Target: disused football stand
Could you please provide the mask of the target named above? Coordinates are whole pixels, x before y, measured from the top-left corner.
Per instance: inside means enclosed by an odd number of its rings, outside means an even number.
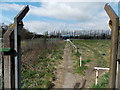
[[[8,29],[3,36],[3,48],[1,50],[3,57],[3,72],[4,70],[3,77],[3,86],[4,84],[3,88],[18,89],[22,88],[21,87],[21,83],[20,85],[21,81],[20,69],[21,61],[21,55],[20,51],[21,53],[20,42],[21,42],[20,37],[21,36],[20,31],[23,27],[23,23],[22,20],[29,10],[29,6],[28,5],[24,7],[18,14],[14,19],[14,24],[11,25]]]
[[[120,36],[119,32],[120,34],[119,27],[119,17],[114,11],[109,4],[106,4],[104,8],[108,15],[110,19],[109,24],[110,27],[112,32],[111,39],[111,46],[110,61],[110,74],[109,87],[112,88],[120,88],[120,42],[119,44],[120,40]]]

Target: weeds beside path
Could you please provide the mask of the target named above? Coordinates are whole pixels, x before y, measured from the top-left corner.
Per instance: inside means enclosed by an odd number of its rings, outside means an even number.
[[[77,84],[77,88],[79,88],[83,85],[84,79],[85,81],[84,77],[77,74],[72,73],[74,72],[73,69],[73,61],[71,55],[71,50],[69,44],[67,43],[64,50],[64,54],[63,61],[59,67],[57,73],[58,73],[57,77],[58,76],[56,83],[55,88],[74,88]]]
[[[89,68],[86,70],[85,69],[84,77],[85,77],[87,81],[86,82],[86,86],[84,87],[88,88],[91,88],[91,85],[94,84],[95,80],[95,74],[94,67],[96,66],[105,67],[109,67],[109,58],[110,48],[109,50],[110,46],[109,48],[110,44],[110,40],[73,40],[73,43],[80,49],[82,57],[82,61],[90,60],[92,62],[90,62],[85,65]],[[100,69],[99,74],[99,78],[104,75],[105,71],[101,71]],[[79,61],[79,59],[74,58],[74,59]],[[79,62],[77,66],[79,67]],[[103,54],[105,55],[102,55]]]
[[[62,58],[64,46],[64,42],[62,41],[57,42],[49,43],[46,44],[47,47],[43,47],[45,46],[39,42],[36,41],[31,43],[26,42],[22,48],[23,53],[22,58],[21,74],[22,76],[22,83],[21,81],[22,88],[47,88],[49,89],[53,87],[54,85],[54,83],[53,83],[56,79],[55,72],[57,67],[61,62],[63,58]],[[29,47],[30,46],[32,47]]]

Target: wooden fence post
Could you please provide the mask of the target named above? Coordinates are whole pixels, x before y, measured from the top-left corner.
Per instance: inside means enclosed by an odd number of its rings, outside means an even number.
[[[107,13],[110,18],[110,19],[112,22],[112,33],[111,42],[111,46],[110,61],[110,78],[109,87],[111,88],[115,88],[116,84],[116,72],[117,62],[117,58],[118,44],[118,34],[119,28],[118,30],[119,24],[119,18],[115,12],[114,11],[109,4],[106,4],[104,8],[105,9]]]

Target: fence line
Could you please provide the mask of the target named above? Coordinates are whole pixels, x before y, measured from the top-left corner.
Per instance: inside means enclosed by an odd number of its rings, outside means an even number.
[[[99,74],[99,70],[108,70],[108,72],[110,68],[106,68],[98,67],[94,67],[95,72],[96,70],[96,76],[95,83],[97,86],[98,82]],[[69,40],[68,40],[74,49],[76,53],[77,52],[81,53],[80,50],[78,50],[77,46],[72,42]],[[82,57],[81,54],[79,59],[80,61],[79,60],[80,63],[80,68],[82,65]]]
[[[73,47],[76,53],[78,53],[76,52],[80,53],[79,60],[79,65],[81,68],[82,64],[82,58],[80,50],[78,50],[77,46],[72,42],[69,40],[68,40]]]

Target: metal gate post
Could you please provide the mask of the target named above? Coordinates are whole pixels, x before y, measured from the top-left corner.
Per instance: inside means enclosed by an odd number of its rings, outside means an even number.
[[[20,31],[23,26],[22,24],[22,20],[29,10],[29,9],[28,5],[24,7],[20,12],[21,13],[17,13],[19,14],[14,18],[14,24],[15,24],[14,28],[15,26],[14,31],[14,42],[15,40],[14,45],[14,50],[16,51],[15,62],[15,88],[16,88],[20,89],[21,87],[21,76],[20,72],[21,72],[20,68],[21,64],[21,51],[20,42],[21,44],[20,35]]]
[[[119,27],[118,29],[119,25],[119,18],[115,12],[114,11],[109,4],[106,4],[104,8],[106,11],[108,15],[109,16],[112,23],[112,33],[111,42],[111,46],[110,61],[110,78],[109,87],[111,88],[115,88],[116,86],[116,76],[117,62],[118,47],[118,36],[119,32],[118,34],[119,30]]]
[[[2,52],[0,50],[0,89],[2,89],[2,82],[3,80],[2,75],[3,77],[2,70],[3,70],[2,67],[3,64],[2,63],[3,59],[2,61]],[[0,28],[0,49],[2,49],[2,25]]]
[[[27,6],[26,5],[14,19],[14,24],[10,26],[3,36],[3,46],[2,53],[4,53],[4,57],[3,55],[4,61],[4,88],[16,89],[20,89],[21,88],[21,84],[19,83],[21,83],[20,76],[21,78],[20,71],[20,62],[21,60],[20,55],[21,57],[20,51],[21,47],[20,49],[20,42],[21,44],[20,37],[20,31],[23,27],[23,25],[22,20],[29,10],[29,7]]]
[[[11,83],[11,60],[12,54],[10,54],[10,49],[13,49],[14,46],[13,45],[14,42],[13,37],[13,27],[9,27],[8,29],[3,36],[3,49],[4,47],[3,52],[5,53],[2,54],[4,54],[3,58],[5,59],[3,59],[4,65],[4,88],[12,88]],[[5,54],[6,51],[8,53]]]
[[[20,44],[20,40],[21,42],[20,37],[20,31],[22,27],[23,26],[19,27],[19,25],[17,21],[15,21],[15,25],[14,34],[14,41],[15,39],[14,46],[15,46],[14,49],[16,51],[15,62],[15,88],[22,88],[19,86],[21,86],[20,82],[21,84],[21,77],[20,79],[21,75],[20,72],[20,68],[21,62],[20,64],[21,59],[20,55],[21,57],[20,52],[20,47],[21,49]]]
[[[117,59],[118,57],[117,61],[117,65],[116,76],[116,88],[119,88],[120,90],[120,30],[119,33],[119,37],[118,50],[118,54]]]
[[[120,19],[119,22],[119,35],[118,39],[119,37],[118,46],[118,54],[117,59],[118,57],[117,66],[117,70],[116,83],[116,88],[119,88],[120,90]],[[120,18],[120,0],[118,3],[118,15]]]

